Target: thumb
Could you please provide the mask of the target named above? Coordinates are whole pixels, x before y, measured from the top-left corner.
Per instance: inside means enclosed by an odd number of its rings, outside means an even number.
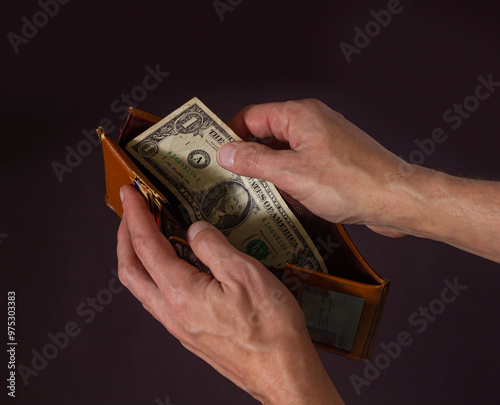
[[[222,146],[217,155],[217,159],[220,166],[234,173],[245,176],[266,180],[274,183],[277,187],[286,190],[290,188],[287,185],[287,181],[290,177],[291,171],[296,163],[294,161],[297,153],[292,150],[275,150],[261,144],[253,142],[232,142]]]

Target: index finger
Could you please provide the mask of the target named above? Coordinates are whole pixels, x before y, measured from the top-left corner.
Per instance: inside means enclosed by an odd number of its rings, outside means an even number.
[[[267,104],[252,105],[245,107],[229,120],[227,124],[238,136],[247,141],[253,138],[258,138],[260,143],[265,143],[274,149],[283,149],[288,148],[289,139],[287,130],[288,124],[288,118],[284,110],[284,103],[265,103]],[[266,139],[270,139],[270,142],[265,142]]]
[[[315,99],[304,99],[282,102],[278,102],[255,105],[251,105],[243,109],[230,120],[228,124],[237,134],[244,137],[253,136],[257,138],[265,138],[274,137],[283,144],[288,142],[290,149],[295,149],[311,135],[323,129],[320,118],[325,117],[329,117],[333,113],[336,118],[343,117],[320,101]]]

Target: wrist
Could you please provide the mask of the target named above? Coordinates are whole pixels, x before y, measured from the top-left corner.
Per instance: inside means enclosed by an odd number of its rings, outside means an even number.
[[[457,185],[465,179],[460,179],[441,172],[415,165],[410,165],[410,174],[401,179],[394,192],[397,209],[390,219],[391,226],[409,235],[431,239],[452,244],[457,233],[466,230],[463,229],[466,206],[465,200],[456,196]]]
[[[308,346],[299,351],[285,353],[279,361],[279,365],[278,369],[279,377],[266,389],[266,393],[260,399],[263,405],[329,405],[344,404],[341,398],[330,379],[319,358],[311,342],[308,342]]]
[[[367,223],[368,225],[390,229],[400,233],[420,237],[432,238],[438,222],[443,214],[438,212],[437,207],[447,195],[443,191],[443,185],[446,181],[446,174],[419,166],[404,163],[404,166],[400,166],[396,175],[390,177],[384,188],[385,192],[380,194],[380,199],[374,220]]]
[[[498,182],[482,180],[474,180],[452,176],[441,172],[421,168],[414,180],[415,200],[415,210],[421,219],[420,221],[414,220],[411,225],[414,235],[440,241],[477,255],[499,262],[500,237],[498,231],[500,224],[500,186]]]

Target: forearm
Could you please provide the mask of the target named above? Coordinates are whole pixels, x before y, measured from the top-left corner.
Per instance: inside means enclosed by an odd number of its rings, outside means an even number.
[[[461,249],[500,263],[500,182],[495,182],[460,178],[417,166],[412,166],[412,173],[401,183],[400,190],[401,199],[398,203],[400,207],[405,207],[407,214],[398,213],[395,220],[400,222],[392,224],[397,228],[411,235],[428,238],[446,243]]]

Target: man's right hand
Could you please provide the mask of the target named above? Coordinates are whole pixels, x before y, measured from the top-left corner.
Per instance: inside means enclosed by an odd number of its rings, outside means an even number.
[[[281,143],[289,145],[289,149],[275,150],[259,143],[243,142],[228,144],[221,149],[218,156],[219,164],[234,173],[268,180],[298,200],[314,213],[331,222],[340,223],[390,226],[393,216],[387,214],[401,208],[401,201],[394,192],[407,170],[407,163],[383,147],[372,138],[341,115],[317,100],[308,100],[252,105],[242,110],[229,122],[229,126],[244,140],[251,136],[262,139],[274,137]],[[401,232],[388,228],[383,232],[392,236],[403,236]]]
[[[475,254],[500,262],[500,183],[463,179],[407,163],[383,147],[366,133],[339,114],[317,100],[311,99],[249,106],[240,111],[228,124],[243,140],[250,137],[275,139],[287,148],[273,149],[260,143],[250,142],[237,142],[225,145],[219,150],[218,161],[221,166],[237,174],[268,180],[298,200],[315,214],[333,223],[364,224],[373,230],[387,236],[397,237],[409,234],[441,241]]]

